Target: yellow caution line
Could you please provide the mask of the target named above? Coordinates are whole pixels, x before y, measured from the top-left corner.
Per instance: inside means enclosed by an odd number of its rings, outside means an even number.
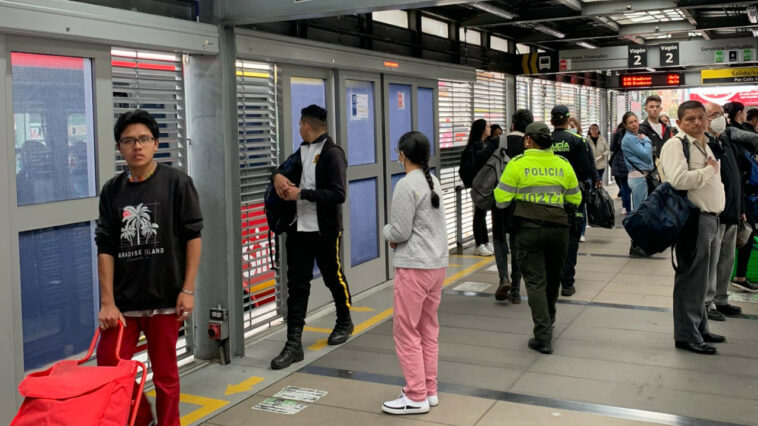
[[[180,396],[180,401],[184,403],[201,406],[201,407],[180,418],[181,426],[186,426],[208,415],[229,404],[229,401],[222,400],[199,396],[186,394],[181,393]],[[155,390],[146,393],[148,396],[155,397]]]
[[[492,260],[495,258],[492,256],[485,256],[487,257],[475,255],[457,254],[452,254],[454,255],[450,255],[450,257],[469,258],[473,258],[480,259],[485,258],[488,260]]]
[[[449,265],[448,263],[448,267],[453,268],[458,268],[464,266],[461,264],[450,263]]]
[[[371,312],[375,310],[374,308],[366,307],[361,307],[351,306],[350,309],[350,311],[355,312]]]
[[[257,285],[249,289],[249,293],[252,294],[256,293],[262,290],[267,289],[275,285],[275,280],[270,280]]]
[[[304,331],[308,331],[320,333],[330,334],[332,331],[331,329],[315,327],[307,326],[306,325],[303,329]]]
[[[391,316],[394,312],[393,308],[389,308],[361,323],[356,326],[353,334],[356,335],[376,324]],[[454,282],[460,278],[492,262],[492,258],[487,258],[467,268],[445,279],[442,286],[444,287]],[[322,349],[327,346],[327,339],[320,339],[315,343],[307,348],[308,350],[317,351]]]

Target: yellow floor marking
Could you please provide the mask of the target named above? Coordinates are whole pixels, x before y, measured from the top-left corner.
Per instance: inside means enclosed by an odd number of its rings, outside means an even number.
[[[366,307],[358,307],[352,306],[350,309],[350,311],[355,312],[371,312],[376,310],[374,308]]]
[[[320,333],[330,334],[332,331],[332,329],[322,328],[309,326],[305,326],[303,329],[304,331],[308,331]]]
[[[450,257],[469,258],[475,258],[479,259],[483,258],[491,260],[494,259],[494,256],[483,256],[473,255],[469,255],[461,254],[463,255],[453,254],[455,255],[450,255]]]
[[[274,286],[275,284],[275,280],[271,280],[264,282],[253,287],[249,289],[249,293],[252,294],[256,293]]]
[[[199,408],[187,414],[180,419],[182,426],[186,426],[191,424],[225,406],[229,404],[229,401],[222,400],[199,396],[186,394],[181,393],[180,396],[180,401],[184,403],[201,406]],[[152,390],[146,393],[148,396],[155,397],[155,390]]]
[[[226,396],[250,390],[253,386],[265,380],[261,377],[251,377],[237,384],[232,385],[228,385],[225,392]]]
[[[458,264],[450,263],[449,262],[448,267],[454,268],[458,268],[463,266],[462,264]]]
[[[381,313],[375,315],[367,320],[357,325],[354,330],[353,335],[357,334],[365,330],[388,317],[392,315],[393,311],[393,308],[389,308]],[[320,339],[315,343],[308,348],[308,350],[316,351],[324,348],[327,344],[327,339]]]
[[[394,310],[391,307],[380,313],[357,325],[352,335],[356,335],[392,315]],[[442,286],[444,287],[454,282],[460,278],[482,267],[494,260],[490,258],[485,258],[485,259],[456,273],[445,279]],[[307,348],[308,350],[315,351],[323,349],[327,344],[327,339],[320,339],[315,343]]]

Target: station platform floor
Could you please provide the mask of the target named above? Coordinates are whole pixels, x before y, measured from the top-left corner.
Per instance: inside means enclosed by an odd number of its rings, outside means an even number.
[[[311,319],[303,337],[307,358],[282,371],[271,371],[268,363],[281,349],[286,338],[283,326],[247,346],[246,357],[233,359],[230,365],[207,364],[182,376],[182,423],[221,426],[273,424],[280,425],[480,425],[622,425],[643,424],[699,425],[758,424],[758,295],[732,294],[732,303],[743,307],[744,316],[710,323],[711,331],[728,337],[716,356],[697,355],[674,348],[672,312],[673,272],[668,252],[644,259],[627,257],[629,241],[618,219],[616,229],[588,228],[586,242],[580,245],[575,296],[559,298],[554,336],[554,355],[543,355],[526,348],[533,327],[524,289],[521,304],[495,302],[493,294],[498,282],[493,257],[451,254],[439,316],[440,321],[439,390],[440,405],[424,415],[394,416],[381,413],[381,402],[396,398],[404,382],[394,350],[392,335],[392,282],[385,283],[368,294],[359,295],[354,302],[355,335],[345,344],[335,347],[325,345],[334,320],[333,312]]]

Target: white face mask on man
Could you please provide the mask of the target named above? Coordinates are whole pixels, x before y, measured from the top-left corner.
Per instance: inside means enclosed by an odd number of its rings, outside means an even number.
[[[720,116],[712,120],[711,119],[710,126],[711,130],[713,130],[716,134],[720,134],[724,132],[726,128],[726,120],[724,115],[720,115]]]

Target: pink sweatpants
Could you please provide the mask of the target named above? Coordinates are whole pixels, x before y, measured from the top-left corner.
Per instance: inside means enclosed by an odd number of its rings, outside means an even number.
[[[394,283],[394,309],[393,332],[396,351],[406,382],[404,390],[407,397],[416,402],[423,401],[428,395],[437,395],[438,342],[439,326],[437,315],[446,268],[427,269],[396,268]]]
[[[176,353],[176,344],[181,323],[177,321],[177,315],[169,315],[156,315],[149,317],[126,317],[126,324],[120,354],[121,359],[131,359],[137,350],[139,336],[141,331],[145,334],[147,341],[147,349],[153,372],[153,382],[156,392],[156,408],[159,426],[180,426],[179,404],[180,400],[180,386]],[[102,332],[97,351],[97,365],[116,365],[115,350],[117,342],[118,328],[108,328]],[[136,425],[140,426],[149,425],[153,419],[149,402],[143,393],[136,420]],[[138,387],[135,383],[135,392]]]

